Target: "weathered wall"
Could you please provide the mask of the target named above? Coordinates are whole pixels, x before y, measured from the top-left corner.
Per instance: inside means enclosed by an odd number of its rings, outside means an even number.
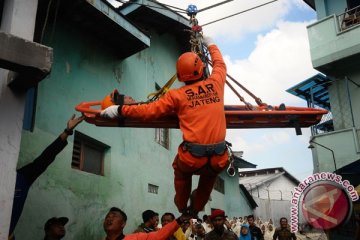
[[[290,211],[291,205],[290,201],[284,200],[275,200],[263,199],[255,197],[254,198],[254,199],[258,205],[254,212],[254,216],[257,217],[261,218],[263,222],[267,221],[271,218],[276,227],[279,227],[279,221],[281,217],[285,217],[289,220],[287,221],[290,222]]]
[[[207,203],[205,207],[205,211],[200,213],[198,217],[202,217],[202,213],[203,214],[211,215],[211,209],[223,209],[228,217],[236,217],[253,214],[253,212],[244,194],[241,190],[239,186],[238,176],[231,177],[224,171],[219,175],[224,181],[225,195],[215,190],[212,191],[211,196],[212,200]],[[195,188],[194,183],[193,184],[193,188]],[[195,182],[197,185],[197,180]]]
[[[0,204],[0,240],[7,239],[10,221],[14,192],[16,173],[15,171],[19,153],[25,101],[25,94],[13,92],[7,85],[8,81],[8,71],[0,68],[0,110],[1,114],[0,121]],[[0,30],[28,40],[33,40],[33,35],[37,5],[37,0],[21,1],[23,0],[5,0]]]
[[[177,213],[173,200],[174,195],[172,162],[182,138],[179,130],[170,130],[170,150],[165,149],[154,141],[155,129],[100,128],[83,122],[77,130],[110,146],[105,157],[104,177],[72,169],[71,164],[73,137],[69,137],[69,144],[48,169],[34,184],[30,191],[22,216],[16,229],[17,239],[34,239],[43,236],[43,223],[52,216],[67,216],[70,220],[66,227],[68,232],[65,239],[99,239],[103,236],[102,221],[109,208],[115,206],[122,208],[129,217],[125,233],[132,232],[141,221],[141,213],[147,209],[153,209],[161,214],[167,211]],[[176,40],[171,36],[164,34],[160,36],[154,31],[151,32],[151,47],[124,60],[119,60],[106,45],[97,41],[91,36],[72,26],[59,22],[52,40],[48,45],[54,47],[54,65],[50,76],[40,84],[37,102],[36,119],[34,132],[23,132],[19,167],[31,161],[64,129],[66,122],[74,111],[74,106],[83,101],[91,101],[101,99],[115,88],[139,100],[145,100],[147,93],[154,91],[156,81],[161,87],[174,74],[176,60],[180,53]],[[237,211],[243,216],[247,210],[237,198],[239,194],[238,179],[232,178],[229,182],[226,178],[226,191],[232,200],[225,199],[224,195],[213,192],[213,201],[206,207],[220,206],[231,211]],[[148,193],[148,182],[159,186],[158,194]],[[232,205],[231,201],[236,201],[238,205]],[[194,186],[198,178],[194,177]],[[177,82],[174,87],[179,86]]]
[[[102,220],[109,208],[115,206],[122,208],[130,216],[125,232],[131,232],[141,219],[141,212],[149,208],[161,212],[165,210],[176,212],[173,203],[167,196],[173,196],[173,173],[171,164],[181,138],[179,130],[171,130],[170,151],[165,149],[154,141],[155,129],[136,129],[102,128],[83,123],[76,129],[112,147],[106,152],[104,176],[99,176],[72,169],[71,162],[73,137],[69,137],[69,144],[48,169],[34,184],[29,194],[23,213],[16,230],[17,239],[35,239],[42,235],[44,221],[53,216],[67,216],[71,220],[67,226],[67,239],[95,239],[103,236]],[[101,99],[115,88],[140,100],[145,100],[146,94],[155,90],[155,80],[161,86],[172,76],[175,70],[174,64],[179,54],[175,39],[165,35],[159,37],[156,33],[152,33],[152,47],[121,61],[103,44],[78,29],[58,22],[54,36],[48,44],[54,48],[54,63],[51,75],[39,85],[34,133],[24,132],[19,167],[31,161],[65,128],[68,119],[74,111],[74,106],[81,102]],[[148,182],[159,186],[159,194],[155,195],[147,192]]]
[[[329,87],[330,101],[334,124],[334,129],[337,130],[352,128],[354,124],[358,129],[360,125],[360,110],[359,106],[360,98],[360,88],[355,84],[360,85],[360,72],[356,69],[349,69],[347,76],[343,76],[339,78],[334,79],[333,85]],[[346,81],[346,77],[351,80]]]

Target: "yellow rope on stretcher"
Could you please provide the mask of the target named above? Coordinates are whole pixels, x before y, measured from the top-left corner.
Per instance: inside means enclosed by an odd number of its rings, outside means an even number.
[[[177,79],[177,75],[175,73],[170,80],[159,90],[155,92],[151,93],[146,97],[151,101],[157,100],[158,98],[162,96],[170,89],[172,85],[175,81]],[[150,98],[152,99],[149,99]]]

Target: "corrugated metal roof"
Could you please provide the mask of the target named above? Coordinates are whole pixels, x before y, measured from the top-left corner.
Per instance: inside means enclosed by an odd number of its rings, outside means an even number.
[[[309,105],[309,103],[313,103],[313,104],[325,109],[330,110],[330,105],[328,88],[331,84],[331,80],[324,75],[319,73],[286,90],[288,92],[307,101]]]
[[[244,185],[248,190],[255,188],[260,185],[273,180],[276,179],[282,175],[284,175],[295,184],[298,185],[300,182],[283,168],[281,167],[277,167],[279,168],[271,168],[263,169],[248,171],[241,171],[240,174],[239,183]]]
[[[255,188],[260,185],[275,179],[279,177],[285,173],[283,172],[279,172],[281,173],[276,173],[264,175],[259,175],[248,177],[240,177],[240,183],[244,185],[247,189],[251,189]]]

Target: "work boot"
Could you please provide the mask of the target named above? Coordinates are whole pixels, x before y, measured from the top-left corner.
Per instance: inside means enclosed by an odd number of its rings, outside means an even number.
[[[284,103],[281,103],[279,106],[278,110],[282,111],[286,110],[286,107]]]
[[[194,189],[191,194],[190,197],[190,206],[188,208],[190,209],[190,213],[194,219],[198,219],[198,211],[194,210],[193,205],[195,198],[197,189]]]
[[[190,207],[188,207],[184,209],[179,209],[178,207],[179,212],[186,215],[191,215],[191,212]],[[176,203],[176,196],[174,196],[174,203],[177,208],[178,206]]]

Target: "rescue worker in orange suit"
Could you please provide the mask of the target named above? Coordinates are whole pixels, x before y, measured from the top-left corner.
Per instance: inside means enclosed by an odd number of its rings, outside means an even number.
[[[185,83],[185,85],[177,89],[170,90],[158,100],[149,104],[133,105],[116,105],[108,107],[100,113],[100,116],[108,118],[130,118],[144,120],[144,121],[153,120],[175,112],[178,116],[180,129],[183,134],[183,141],[178,148],[178,153],[173,163],[174,173],[175,177],[174,181],[176,194],[174,200],[177,207],[180,212],[190,211],[195,217],[199,211],[202,211],[209,198],[217,176],[229,163],[228,158],[229,158],[225,140],[226,130],[226,122],[224,108],[224,89],[226,78],[226,67],[220,51],[210,37],[204,37],[203,42],[208,48],[212,60],[213,66],[212,71],[209,77],[205,78],[203,74],[204,68],[204,64],[197,54],[191,52],[187,52],[181,55],[176,63],[176,67],[178,80]],[[192,178],[193,174],[200,175],[198,186],[191,194]],[[191,196],[190,206],[188,208],[187,203]],[[128,98],[126,95],[125,104]]]

